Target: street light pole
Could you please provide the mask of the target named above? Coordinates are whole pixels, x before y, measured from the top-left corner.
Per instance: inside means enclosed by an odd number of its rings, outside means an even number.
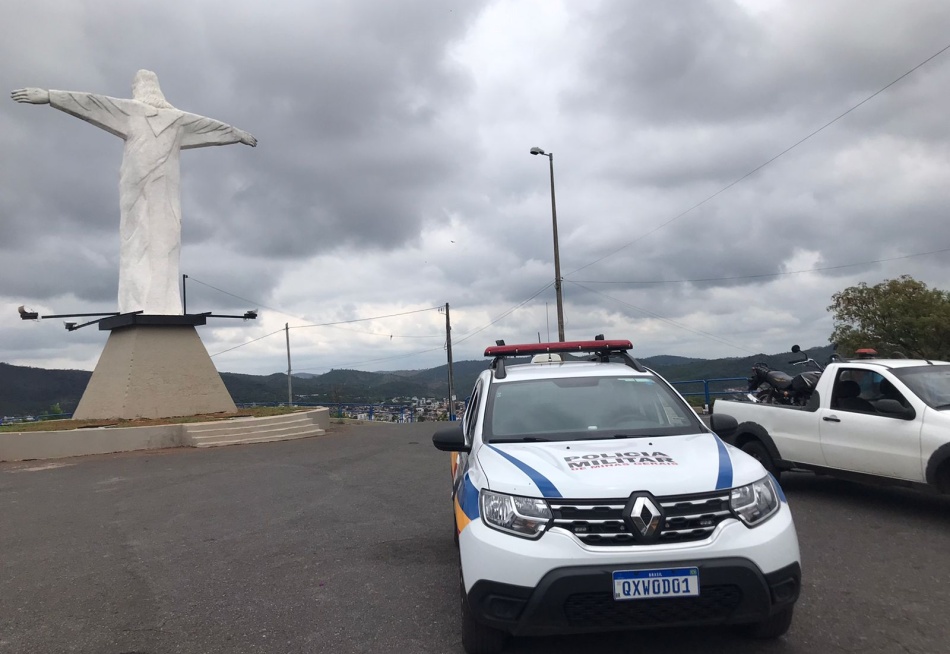
[[[547,153],[542,149],[538,147],[533,147],[530,151],[532,155],[543,155],[549,157],[552,213],[553,239],[554,245],[555,285],[556,296],[558,332],[559,342],[565,342],[564,321],[560,266],[559,257],[559,245],[556,212],[555,187],[554,180],[553,153]]]
[[[182,286],[183,308],[183,315],[187,315],[187,299],[186,280],[190,277],[186,274],[182,274]]]

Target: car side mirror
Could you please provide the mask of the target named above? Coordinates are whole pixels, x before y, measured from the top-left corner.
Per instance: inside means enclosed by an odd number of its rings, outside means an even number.
[[[469,452],[472,448],[465,443],[463,428],[460,423],[455,426],[439,430],[432,436],[433,445],[438,449],[442,451],[455,452]]]
[[[911,406],[906,407],[897,400],[888,398],[877,400],[874,405],[878,412],[884,414],[891,416],[909,420],[914,418],[916,414],[915,410]]]
[[[724,414],[714,414],[710,417],[710,425],[712,430],[721,438],[725,439],[731,436],[738,429],[738,421],[732,416]]]

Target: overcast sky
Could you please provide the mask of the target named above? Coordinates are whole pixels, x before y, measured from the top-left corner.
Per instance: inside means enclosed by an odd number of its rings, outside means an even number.
[[[8,92],[26,86],[128,97],[136,70],[155,70],[169,103],[250,131],[260,144],[191,150],[182,153],[183,271],[189,312],[239,313],[258,308],[258,321],[218,320],[198,330],[219,371],[261,374],[287,370],[284,324],[289,324],[293,371],[420,369],[445,363],[445,316],[434,308],[450,303],[454,359],[477,359],[496,338],[510,343],[557,339],[549,159],[528,153],[534,145],[553,153],[567,339],[630,338],[639,357],[667,354],[707,358],[772,353],[828,343],[831,294],[850,286],[909,274],[931,286],[950,290],[950,49],[796,147],[747,175],[950,45],[950,3],[943,0],[678,2],[511,0],[386,0],[252,1],[10,0],[0,14],[0,361],[37,367],[93,369],[108,334],[91,327],[67,333],[60,320],[20,321],[16,309],[21,303],[46,315],[117,310],[119,139],[52,108],[13,103]]]

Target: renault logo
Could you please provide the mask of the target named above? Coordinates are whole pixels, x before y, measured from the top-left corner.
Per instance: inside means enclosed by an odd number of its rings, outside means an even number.
[[[652,540],[657,536],[663,516],[662,512],[653,499],[647,495],[635,495],[628,504],[629,510],[627,514],[632,524],[633,536],[639,540]]]

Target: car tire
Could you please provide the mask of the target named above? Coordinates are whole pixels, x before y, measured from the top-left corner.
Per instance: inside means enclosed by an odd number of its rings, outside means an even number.
[[[759,639],[773,639],[781,637],[787,632],[791,625],[794,610],[794,606],[787,606],[764,621],[744,626],[743,631],[747,637]]]
[[[950,494],[950,460],[943,463],[938,469],[934,478],[935,485],[939,493],[946,494]]]
[[[782,472],[776,468],[774,461],[766,448],[762,442],[758,440],[751,440],[744,443],[740,449],[760,462],[765,469],[778,481]]]
[[[466,654],[497,654],[501,652],[507,642],[509,635],[503,631],[479,624],[474,618],[465,591],[460,573],[460,598],[462,629],[462,644]]]

